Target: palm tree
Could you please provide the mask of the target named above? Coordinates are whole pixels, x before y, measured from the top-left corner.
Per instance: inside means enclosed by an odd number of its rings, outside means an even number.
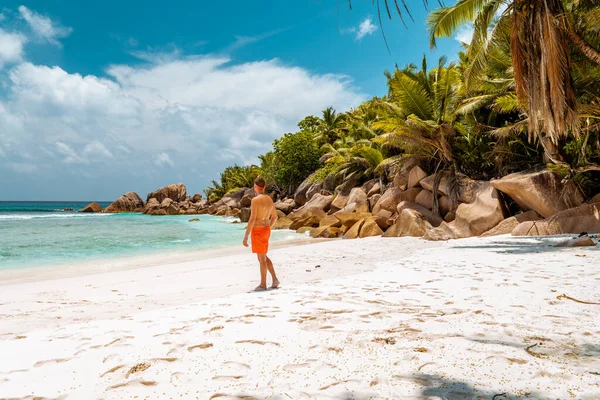
[[[326,108],[328,109],[323,110],[322,115],[323,115],[322,119],[323,123],[319,130],[315,133],[314,138],[319,146],[329,143],[332,143],[341,136],[341,130],[346,119],[346,114],[339,114],[331,107]]]
[[[374,124],[374,128],[384,130],[384,134],[378,136],[374,141],[388,147],[397,148],[420,155],[425,158],[437,159],[439,163],[453,163],[452,153],[448,142],[462,127],[456,121],[456,112],[459,96],[460,81],[456,65],[452,64],[445,68],[445,58],[440,58],[436,69],[428,71],[426,58],[424,56],[421,70],[417,71],[415,65],[410,65],[402,70],[396,70],[393,75],[389,75],[388,80],[389,91],[388,100],[380,103],[385,113],[380,120]]]
[[[474,23],[474,33],[469,52],[473,65],[467,73],[467,85],[469,75],[482,68],[489,59],[491,50],[509,36],[516,93],[520,105],[528,117],[528,130],[537,136],[547,136],[554,145],[571,133],[577,136],[581,127],[576,108],[576,99],[572,74],[571,42],[584,54],[595,61],[600,60],[599,54],[576,28],[573,21],[595,21],[598,6],[584,6],[582,1],[572,2],[557,0],[459,0],[454,6],[441,8],[432,12],[428,20],[432,46],[435,46],[435,37],[451,36],[464,23]],[[586,9],[585,17],[575,15],[584,8]],[[502,7],[507,8],[498,15]]]

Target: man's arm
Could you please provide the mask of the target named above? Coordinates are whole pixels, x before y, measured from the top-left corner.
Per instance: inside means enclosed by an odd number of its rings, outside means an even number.
[[[254,226],[256,218],[256,212],[257,204],[255,201],[256,197],[255,199],[252,199],[251,206],[251,213],[246,230],[243,242],[243,245],[247,247],[248,245],[247,241],[250,234]]]
[[[278,216],[275,207],[273,203],[272,207],[270,223],[270,228],[272,228],[275,224],[278,219]]]

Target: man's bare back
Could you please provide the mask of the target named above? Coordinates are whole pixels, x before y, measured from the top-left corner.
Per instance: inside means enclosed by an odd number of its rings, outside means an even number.
[[[252,199],[251,208],[251,214],[255,214],[254,226],[270,226],[273,213],[277,214],[274,207],[274,203],[271,197],[265,194],[260,194]]]

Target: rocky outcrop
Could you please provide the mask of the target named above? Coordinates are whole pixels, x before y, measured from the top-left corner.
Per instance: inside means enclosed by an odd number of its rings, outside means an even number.
[[[494,227],[504,219],[505,213],[505,207],[501,198],[497,190],[489,184],[481,186],[474,202],[461,204],[457,209],[455,219],[452,223],[452,229],[456,234],[456,238],[463,238],[473,236],[478,236]]]
[[[249,221],[251,213],[251,209],[247,207],[245,207],[241,209],[238,215],[238,217],[242,223],[246,223]]]
[[[374,218],[367,218],[360,229],[359,238],[371,237],[375,236],[379,236],[383,235],[383,231],[377,222]]]
[[[399,237],[403,236],[422,237],[428,230],[432,229],[432,226],[421,213],[414,209],[407,208],[402,210],[394,225],[393,225],[385,232],[384,237]]]
[[[478,190],[473,192],[474,201],[470,203],[464,203],[458,206],[454,220],[450,223],[444,222],[438,227],[428,231],[423,237],[429,240],[445,240],[478,236],[498,225],[504,219],[505,211],[505,207],[498,191],[487,182],[478,185]]]
[[[327,213],[333,200],[333,195],[326,195],[316,194],[306,203],[301,207],[288,216],[293,219],[296,219],[303,215],[307,210],[315,209],[315,208]]]
[[[276,202],[275,201],[275,206],[276,210],[278,210],[286,214],[288,214],[292,212],[297,206],[296,201],[295,203],[294,199],[289,198],[291,199],[280,200]]]
[[[290,229],[290,227],[294,221],[292,219],[285,217],[283,217],[278,219],[275,223],[272,228],[274,230],[286,229]]]
[[[164,187],[148,194],[147,201],[153,198],[155,198],[160,204],[165,198],[169,198],[176,202],[181,202],[186,200],[186,189],[185,185],[181,184],[173,184]]]
[[[197,203],[203,200],[203,198],[202,194],[194,194],[194,196],[192,196],[191,201],[193,203]]]
[[[592,204],[585,204],[578,207],[562,211],[549,218],[537,221],[530,221],[522,222],[513,229],[512,236],[540,236],[564,234],[577,234],[582,232],[593,233],[600,233],[600,203],[594,203]]]
[[[408,175],[408,183],[407,181],[408,188],[412,188],[418,186],[421,180],[427,177],[427,174],[418,166],[414,166],[410,171]]]
[[[557,174],[546,169],[541,170],[525,171],[508,175],[500,179],[491,181],[493,186],[513,199],[524,211],[533,210],[545,218],[547,218],[561,211],[581,205],[583,202],[583,197],[573,182],[562,183],[562,178]]]
[[[103,209],[102,208],[98,203],[94,202],[92,202],[80,210],[79,211],[79,212],[84,213],[97,213],[102,212]]]
[[[239,203],[240,207],[250,207],[253,198],[256,197],[256,192],[252,189],[247,189],[244,193],[243,197],[240,199]]]
[[[355,204],[355,212],[369,212],[369,206],[367,194],[365,192],[362,188],[353,188],[350,193],[347,200],[347,204]]]
[[[434,227],[438,226],[443,222],[442,218],[436,215],[430,210],[416,203],[408,201],[404,201],[397,205],[397,213],[399,217],[402,214],[403,210],[408,209],[416,211],[417,213],[427,221]]]
[[[150,198],[144,207],[142,213],[144,214],[148,214],[155,215],[156,211],[160,209],[160,207],[161,203],[155,198]]]
[[[571,239],[557,243],[554,247],[579,247],[596,246],[596,244],[590,237],[586,235],[587,236],[582,236],[577,238]]]
[[[434,198],[432,193],[428,190],[425,189],[420,191],[418,195],[416,196],[415,201],[418,204],[428,209],[432,209],[433,207],[433,202]]]
[[[334,176],[326,177],[322,182],[315,181],[314,174],[313,174],[303,181],[294,194],[294,200],[299,206],[303,206],[317,194],[327,195],[332,193],[341,182],[342,177]]]
[[[357,221],[344,233],[343,238],[346,239],[355,239],[359,238],[360,232],[361,229],[366,220],[364,218]]]
[[[450,188],[448,179],[445,175],[440,179],[440,183],[438,188],[439,194],[446,196],[450,194]],[[435,174],[428,176],[420,181],[419,184],[425,189],[431,192],[433,192],[434,181],[437,174]]]
[[[143,209],[144,205],[143,201],[136,192],[127,192],[101,212],[106,213],[110,213],[133,212],[139,212]]]
[[[531,210],[505,219],[493,228],[485,232],[481,235],[482,237],[495,236],[507,234],[510,234],[516,226],[523,222],[540,220],[542,218],[535,211]]]

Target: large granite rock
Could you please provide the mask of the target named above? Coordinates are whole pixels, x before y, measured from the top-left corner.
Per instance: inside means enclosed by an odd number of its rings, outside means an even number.
[[[368,198],[369,208],[371,211],[375,209],[375,205],[378,203],[382,196],[382,195],[378,193]],[[388,211],[381,208],[380,208],[379,211]]]
[[[423,237],[429,240],[445,240],[478,236],[498,225],[504,219],[505,211],[505,207],[497,190],[488,183],[481,183],[473,194],[473,202],[469,203],[463,203],[457,207],[455,219],[449,223],[443,222],[439,227],[429,230]]]
[[[414,166],[410,171],[408,175],[408,188],[412,188],[417,186],[419,185],[421,180],[427,177],[427,174],[418,166]]]
[[[546,169],[541,170],[525,171],[508,175],[500,179],[491,181],[492,186],[511,197],[524,211],[534,210],[543,217],[547,218],[561,211],[581,205],[584,199],[582,195],[575,185],[570,180],[567,184],[563,184],[561,177],[557,174]]]
[[[185,201],[187,196],[186,195],[186,189],[185,185],[181,184],[173,184],[164,187],[148,194],[147,201],[154,197],[158,202],[162,202],[165,198],[169,198],[174,201],[177,202]]]
[[[238,215],[238,217],[242,223],[246,223],[249,221],[251,213],[251,209],[248,207],[242,207]]]
[[[361,229],[366,220],[367,219],[359,219],[361,220],[357,221],[344,233],[343,238],[346,239],[355,239],[359,238],[360,232]]]
[[[203,200],[203,198],[202,194],[194,194],[191,199],[191,200],[193,203],[197,203]]]
[[[512,236],[540,236],[564,234],[577,234],[582,232],[593,233],[600,233],[600,203],[594,203],[592,204],[585,204],[578,207],[562,211],[549,218],[537,221],[530,221],[522,222],[513,229]]]
[[[431,210],[433,207],[433,203],[434,197],[432,193],[428,190],[425,189],[420,191],[418,195],[416,196],[415,201],[418,204],[426,208]]]
[[[250,207],[252,199],[257,195],[254,189],[246,189],[243,196],[240,200],[239,205],[242,207]]]
[[[160,207],[160,209],[165,211],[167,215],[176,215],[180,214],[180,209],[179,204],[174,201],[170,198],[166,198],[161,202]]]
[[[408,201],[404,201],[399,203],[396,210],[399,217],[405,209],[414,210],[434,227],[439,226],[443,221],[441,217],[436,215],[430,210],[416,203]]]
[[[338,228],[342,226],[340,219],[333,215],[328,215],[319,221],[319,226],[322,227],[334,227]]]
[[[434,181],[437,174],[433,174],[423,179],[419,182],[420,186],[429,191],[433,192]],[[446,195],[446,196],[450,194],[450,188],[447,176],[443,176],[440,181],[439,185],[438,190],[441,195]]]
[[[383,231],[377,222],[374,218],[367,218],[361,227],[359,235],[359,238],[371,237],[375,236],[379,236],[383,235]]]
[[[341,222],[342,226],[351,227],[357,223],[357,222],[366,218],[372,217],[372,214],[368,213],[345,212],[341,211],[334,214],[333,215]]]
[[[79,212],[84,213],[97,213],[102,212],[103,209],[102,208],[98,203],[94,202],[92,202],[80,210],[79,211]]]
[[[510,234],[514,229],[518,225],[523,222],[528,221],[536,221],[542,219],[535,211],[531,210],[505,219],[493,228],[485,232],[481,235],[482,237],[503,235],[506,234]]]
[[[137,193],[133,192],[127,192],[101,212],[106,213],[110,213],[133,212],[139,212],[143,210],[144,204],[142,200]]]
[[[145,205],[142,212],[144,214],[152,214],[158,210],[159,210],[161,204],[156,198],[152,198],[148,200],[148,201]]]
[[[272,228],[274,230],[286,229],[290,229],[290,227],[294,221],[291,219],[286,217],[282,217],[277,220]]]
[[[292,212],[297,206],[296,201],[295,203],[294,199],[288,198],[290,199],[280,200],[276,202],[275,203],[275,208],[285,214],[288,214]]]
[[[421,189],[415,188],[404,191],[398,188],[392,187],[384,192],[384,194],[380,197],[378,202],[372,207],[372,211],[375,215],[377,213],[382,209],[394,212],[400,202],[405,201],[414,201]]]
[[[458,206],[455,219],[452,223],[452,229],[456,234],[456,238],[462,238],[474,236],[478,236],[491,229],[501,222],[504,218],[505,214],[505,207],[501,198],[497,190],[489,184],[482,186],[479,191],[474,202],[470,203],[464,203]]]
[[[367,195],[365,191],[361,188],[353,188],[350,193],[348,197],[347,204],[356,204],[355,211],[358,212],[369,212],[369,205]]]
[[[384,237],[399,237],[403,236],[420,237],[424,236],[427,231],[432,229],[432,225],[427,221],[421,213],[414,209],[407,208],[402,210],[394,225],[393,225],[385,232]]]
[[[303,206],[289,215],[291,219],[296,219],[302,217],[305,212],[312,209],[316,208],[326,213],[330,208],[330,206],[333,200],[333,195],[329,195],[315,194],[310,201],[306,202]]]

